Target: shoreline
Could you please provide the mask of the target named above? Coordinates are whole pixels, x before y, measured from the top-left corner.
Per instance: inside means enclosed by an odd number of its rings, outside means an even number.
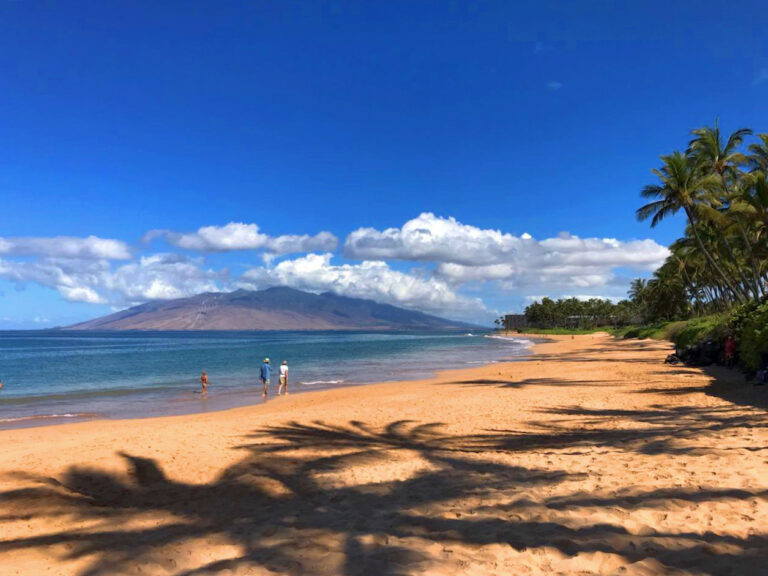
[[[82,410],[23,416],[16,418],[0,419],[0,434],[6,431],[106,421],[114,422],[190,416],[223,412],[239,408],[260,407],[276,399],[277,383],[270,384],[270,394],[265,402],[261,395],[261,387],[255,383],[251,385],[242,384],[236,388],[227,387],[218,389],[212,386],[207,397],[202,397],[194,383],[188,390],[180,388],[172,388],[173,395],[165,399],[165,413],[148,415],[133,415],[129,409],[126,414],[113,417],[95,410],[89,410],[92,406],[83,405]],[[546,341],[545,337],[534,337],[526,338],[509,335],[498,336],[490,334],[486,337],[512,340],[525,345],[527,352],[509,359],[488,361],[482,361],[470,367],[452,368],[443,370],[436,366],[430,369],[425,369],[422,374],[384,380],[362,381],[347,384],[343,379],[307,384],[300,381],[290,384],[291,396],[337,389],[347,390],[363,386],[376,386],[384,384],[403,384],[415,382],[425,382],[445,377],[444,373],[485,368],[506,363],[523,361],[535,353],[535,346]],[[121,394],[138,396],[155,394],[157,390],[150,388],[145,390],[138,389],[110,390],[106,396],[113,397]],[[44,402],[47,396],[43,395],[32,399]],[[30,397],[20,397],[20,402],[29,401]],[[128,401],[136,403],[135,398]]]
[[[712,392],[715,378],[699,369],[663,364],[671,344],[657,341],[624,341],[605,335],[548,338],[524,361],[442,372],[430,380],[336,388],[220,412],[133,420],[108,420],[2,431],[4,450],[0,454],[0,555],[0,575],[45,572],[66,575],[97,573],[189,574],[228,571],[232,576],[311,573],[327,576],[358,570],[370,573],[486,576],[508,574],[585,574],[622,573],[630,576],[759,573],[768,559],[768,499],[768,413],[757,401],[767,396],[722,373],[716,382],[741,395],[738,404]]]

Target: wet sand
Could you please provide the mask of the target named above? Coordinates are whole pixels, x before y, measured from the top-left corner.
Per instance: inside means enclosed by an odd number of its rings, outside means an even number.
[[[461,574],[762,574],[768,565],[768,391],[744,385],[736,375],[662,364],[670,344],[646,341],[618,341],[606,335],[552,338],[530,360],[443,373],[431,380],[335,389],[272,399],[266,404],[207,414],[124,421],[101,421],[0,432],[0,574],[340,574],[344,575]]]

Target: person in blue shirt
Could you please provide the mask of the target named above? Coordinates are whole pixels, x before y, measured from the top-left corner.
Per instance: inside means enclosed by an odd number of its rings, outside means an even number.
[[[267,397],[267,388],[270,381],[270,374],[271,370],[269,358],[265,358],[260,370],[260,379],[263,385],[263,397]]]

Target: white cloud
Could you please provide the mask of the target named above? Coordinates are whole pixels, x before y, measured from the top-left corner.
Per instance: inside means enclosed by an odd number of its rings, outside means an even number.
[[[81,302],[97,304],[106,303],[106,299],[93,289],[86,286],[72,286],[60,285],[55,288],[62,294],[66,300],[74,302]]]
[[[623,242],[613,238],[583,238],[563,232],[557,237],[537,241],[527,232],[518,237],[498,230],[484,229],[460,223],[454,218],[442,218],[430,213],[425,213],[407,222],[400,228],[391,228],[381,231],[371,228],[362,228],[350,233],[343,248],[349,258],[422,261],[456,264],[474,268],[498,264],[508,264],[510,272],[530,264],[537,266],[594,265],[613,267],[628,267],[645,270],[655,269],[666,257],[669,250],[652,240]]]
[[[756,85],[766,82],[768,82],[768,67],[766,67],[759,69],[753,80],[753,84]]]
[[[431,213],[423,213],[419,216],[407,222],[400,228],[390,228],[380,231],[373,228],[361,228],[351,233],[347,238],[344,245],[344,252],[347,257],[358,259],[402,260],[448,262],[476,266],[502,262],[514,256],[525,239],[502,233],[497,230],[482,229],[460,223],[455,219],[438,217]]]
[[[531,290],[557,296],[567,290],[593,288],[601,288],[611,284],[616,280],[616,276],[610,269],[592,266],[535,266],[517,267],[502,265],[497,265],[482,267],[468,267],[450,264],[440,264],[436,271],[436,275],[456,285],[474,281],[498,281],[501,288],[508,291],[527,292]]]
[[[222,226],[205,226],[192,233],[183,234],[165,230],[153,230],[144,235],[144,241],[150,241],[158,237],[163,237],[171,244],[183,249],[204,252],[220,252],[238,250],[263,250],[268,253],[277,255],[306,252],[335,250],[338,244],[338,238],[331,233],[323,231],[313,236],[307,235],[286,235],[271,237],[261,232],[258,225],[232,222]]]
[[[668,249],[649,239],[623,242],[613,238],[582,238],[566,233],[561,233],[558,237],[543,240],[538,244],[543,250],[546,260],[557,265],[566,264],[573,266],[590,266],[625,267],[641,270],[653,270],[663,263],[669,253]]]
[[[103,303],[107,301],[92,286],[100,284],[104,274],[109,271],[109,263],[105,260],[61,259],[47,258],[42,260],[28,261],[16,261],[0,260],[0,277],[21,284],[32,282],[56,289],[66,300],[78,302],[97,303]]]
[[[551,81],[546,84],[547,88],[552,91],[557,91],[561,89],[563,85],[561,82],[557,81]]]
[[[582,238],[567,233],[539,241],[527,233],[517,236],[497,230],[483,229],[461,223],[453,218],[442,218],[429,213],[425,213],[397,228],[391,228],[381,231],[371,228],[360,228],[349,235],[344,246],[345,254],[351,258],[391,260],[403,260],[438,263],[434,275],[455,287],[470,282],[499,281],[502,288],[509,290],[534,290],[538,293],[557,293],[567,290],[602,287],[616,282],[615,269],[627,268],[637,271],[649,271],[658,267],[668,255],[668,249],[651,240],[622,241],[612,238]]]
[[[170,254],[156,254],[112,269],[107,260],[60,259],[50,258],[33,261],[14,261],[0,260],[0,277],[21,284],[31,282],[55,289],[68,301],[125,306],[152,300],[178,298],[208,291],[217,291],[229,285],[229,270],[216,271],[203,269],[201,260]]]
[[[94,236],[78,237],[58,236],[60,237],[0,237],[0,255],[17,256],[35,256],[58,257],[88,259],[105,259],[124,260],[132,258],[127,244],[121,241],[112,239],[105,239]]]
[[[284,285],[315,292],[330,291],[346,296],[372,299],[384,303],[438,313],[450,313],[453,317],[485,311],[480,299],[471,299],[458,294],[444,281],[434,278],[424,278],[391,269],[384,261],[365,261],[359,264],[349,264],[335,265],[331,263],[332,253],[306,255],[300,258],[280,262],[273,268],[254,268],[243,274],[241,281],[246,287],[261,288],[272,285]]]
[[[494,264],[479,266],[467,266],[459,264],[449,263],[440,263],[436,270],[437,276],[446,280],[454,284],[461,284],[474,281],[495,280],[502,280],[510,278],[519,272],[519,268],[511,264]]]
[[[202,259],[187,257],[175,254],[156,254],[151,256],[143,257],[138,261],[121,266],[105,278],[104,287],[126,303],[138,303],[150,300],[165,300],[191,296],[199,293],[220,291],[229,285],[229,273],[226,269],[218,271],[204,269]],[[114,295],[111,301],[116,301]]]

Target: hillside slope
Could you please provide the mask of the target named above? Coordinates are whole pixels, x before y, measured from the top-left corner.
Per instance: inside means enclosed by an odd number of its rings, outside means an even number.
[[[73,330],[337,330],[368,329],[385,330],[466,328],[467,324],[368,300],[341,296],[333,293],[314,294],[286,287],[275,287],[260,291],[239,290],[231,293],[207,293],[181,299],[143,304],[106,316],[67,327]]]

